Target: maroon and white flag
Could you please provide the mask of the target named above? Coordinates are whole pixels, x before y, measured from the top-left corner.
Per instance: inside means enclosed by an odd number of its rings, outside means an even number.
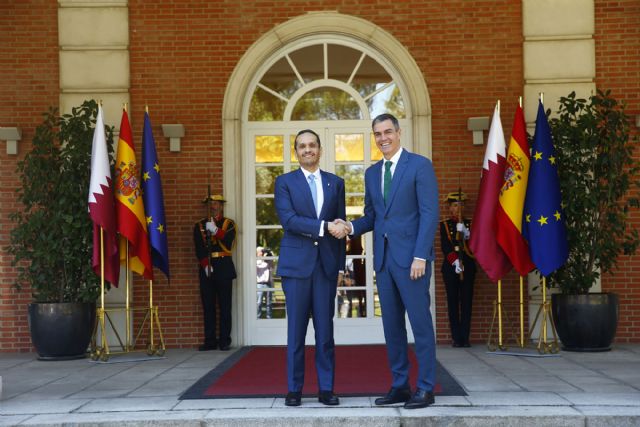
[[[91,175],[88,202],[89,214],[94,225],[93,230],[93,249],[92,266],[95,273],[99,276],[101,275],[101,249],[100,228],[103,228],[104,279],[114,285],[118,286],[120,264],[119,260],[114,195],[110,169],[104,125],[102,108],[99,104],[92,148],[91,169]]]
[[[506,160],[505,154],[506,150],[504,135],[500,118],[498,105],[496,105],[488,137],[487,148],[485,154],[477,203],[473,219],[473,229],[470,240],[470,247],[477,261],[492,281],[496,282],[511,270],[512,266],[507,256],[498,243],[496,236],[497,210],[499,201],[499,195],[504,179]]]

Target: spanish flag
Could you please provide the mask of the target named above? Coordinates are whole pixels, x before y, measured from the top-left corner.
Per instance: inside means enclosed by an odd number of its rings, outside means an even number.
[[[524,206],[527,189],[530,165],[530,153],[526,134],[524,114],[522,108],[518,105],[516,110],[510,143],[506,160],[504,179],[499,195],[499,202],[497,210],[496,233],[498,243],[509,258],[511,263],[521,276],[525,276],[535,267],[530,258],[528,245],[522,234],[522,223]]]
[[[120,235],[120,261],[123,265],[126,261],[126,244],[128,240],[129,269],[152,281],[153,271],[148,239],[144,206],[140,181],[140,169],[136,160],[131,128],[126,110],[123,110],[121,122],[115,169],[115,184],[116,208],[118,231]]]

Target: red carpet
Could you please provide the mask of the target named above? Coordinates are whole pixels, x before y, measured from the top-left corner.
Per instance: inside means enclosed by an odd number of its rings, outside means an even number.
[[[283,396],[287,392],[286,371],[286,347],[247,347],[237,351],[218,367],[207,374],[182,395],[181,399],[208,398],[251,397]],[[372,396],[385,394],[390,387],[391,377],[384,345],[336,346],[336,375],[334,389],[339,396]],[[464,391],[441,365],[437,363],[436,379],[437,383],[434,392],[438,395],[467,395]],[[315,348],[307,346],[305,354],[305,382],[303,394],[311,396],[316,395],[318,390],[314,361]],[[417,369],[415,355],[410,348],[411,378],[411,387],[415,388]]]

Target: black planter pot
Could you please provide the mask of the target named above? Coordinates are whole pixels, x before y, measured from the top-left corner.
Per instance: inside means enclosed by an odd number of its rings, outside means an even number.
[[[594,293],[590,294],[569,295],[552,294],[552,308],[554,323],[559,337],[562,343],[562,350],[588,352],[607,351],[611,350],[611,344],[615,336],[618,322],[619,302],[618,295],[611,293]]]
[[[92,335],[96,317],[96,303],[31,303],[28,308],[28,316],[32,342],[41,360],[66,360],[86,357],[86,352]]]

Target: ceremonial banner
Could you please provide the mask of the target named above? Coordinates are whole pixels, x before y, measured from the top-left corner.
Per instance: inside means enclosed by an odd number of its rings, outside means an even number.
[[[526,195],[530,164],[529,144],[527,140],[524,116],[522,108],[518,105],[516,110],[511,139],[508,150],[504,180],[499,196],[499,203],[497,209],[497,241],[515,268],[521,276],[525,276],[535,267],[530,258],[528,245],[522,234],[522,224],[524,205]]]
[[[505,147],[504,136],[500,118],[498,106],[496,105],[488,137],[487,147],[483,163],[478,199],[473,219],[473,229],[470,240],[470,247],[477,261],[492,281],[497,282],[512,268],[508,258],[496,240],[496,215],[499,193],[502,186],[505,168]]]
[[[89,214],[93,223],[93,243],[92,266],[95,273],[99,276],[101,275],[101,244],[100,229],[103,229],[102,248],[104,259],[104,279],[114,285],[118,287],[119,273],[119,262],[116,217],[113,188],[104,125],[102,106],[99,104],[92,146],[91,169],[90,187],[88,197],[88,204]]]
[[[142,186],[147,228],[149,239],[151,246],[151,252],[153,265],[157,267],[169,278],[169,268],[168,245],[165,214],[161,178],[155,142],[152,131],[149,115],[145,111],[142,144]]]
[[[551,133],[542,103],[539,101],[535,131],[531,155],[531,166],[525,204],[525,236],[529,243],[531,259],[542,275],[547,276],[563,265],[568,257],[568,247],[565,224],[561,206],[561,199],[555,155],[552,140]]]
[[[123,110],[120,131],[120,135],[117,150],[115,174],[116,206],[118,230],[121,236],[120,243],[120,263],[126,262],[126,241],[129,241],[129,268],[149,280],[153,280],[153,273],[147,233],[143,200],[139,183],[139,168],[136,160],[131,128],[126,110]]]

